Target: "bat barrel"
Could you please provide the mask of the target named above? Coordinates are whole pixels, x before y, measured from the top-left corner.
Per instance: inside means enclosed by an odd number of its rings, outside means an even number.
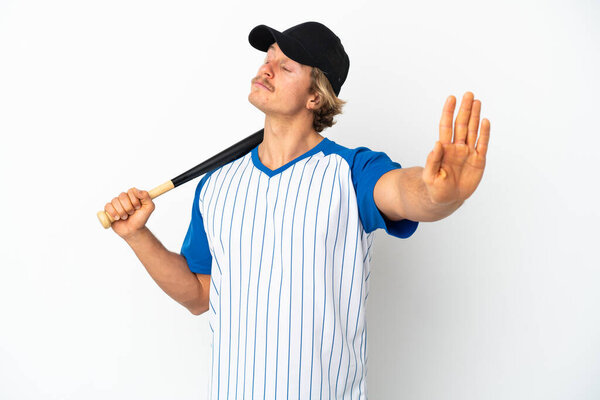
[[[173,184],[176,187],[205,173],[211,171],[245,155],[262,142],[264,134],[264,129],[262,129],[247,137],[189,170],[172,179]]]

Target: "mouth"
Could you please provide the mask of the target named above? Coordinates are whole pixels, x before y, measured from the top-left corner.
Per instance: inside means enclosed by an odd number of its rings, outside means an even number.
[[[253,85],[257,86],[272,92],[274,90],[266,84],[257,79],[254,79],[253,81]]]

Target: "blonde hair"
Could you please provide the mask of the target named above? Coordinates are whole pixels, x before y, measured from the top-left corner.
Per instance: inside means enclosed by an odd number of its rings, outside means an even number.
[[[318,67],[312,67],[310,92],[318,94],[319,98],[320,107],[312,112],[314,112],[313,128],[318,132],[322,132],[325,128],[333,126],[337,121],[332,120],[334,116],[342,113],[342,108],[346,101],[339,99],[335,94],[329,81],[323,72]]]

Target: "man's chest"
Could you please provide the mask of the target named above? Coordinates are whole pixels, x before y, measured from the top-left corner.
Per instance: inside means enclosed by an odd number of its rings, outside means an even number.
[[[358,213],[355,196],[348,168],[335,157],[322,157],[309,160],[272,177],[266,175],[248,163],[241,163],[212,176],[201,196],[202,200],[199,205],[211,251],[218,261],[251,260],[261,263],[270,258],[273,262],[284,263],[297,257],[315,257],[319,250],[329,246],[330,250],[346,237],[349,227],[359,228]]]

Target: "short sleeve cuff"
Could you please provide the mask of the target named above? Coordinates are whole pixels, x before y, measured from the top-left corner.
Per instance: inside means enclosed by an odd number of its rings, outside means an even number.
[[[211,266],[212,260],[207,260],[204,262],[199,263],[194,261],[190,258],[186,257],[185,251],[182,251],[180,254],[185,258],[188,266],[191,272],[195,273],[204,274],[211,274]]]
[[[382,214],[381,216],[384,221],[385,225],[385,229],[387,233],[393,236],[404,239],[409,238],[416,230],[418,226],[418,222],[404,219],[397,221],[390,220]]]
[[[402,168],[398,163],[393,163],[387,167],[381,170],[377,174],[373,175],[367,186],[369,195],[369,202],[372,202],[374,209],[377,210],[374,214],[374,228],[370,228],[368,231],[379,228],[383,228],[389,234],[395,237],[405,239],[410,237],[416,230],[418,226],[418,222],[405,219],[394,221],[387,218],[376,206],[373,196],[373,192],[377,181],[386,173],[392,170]]]

